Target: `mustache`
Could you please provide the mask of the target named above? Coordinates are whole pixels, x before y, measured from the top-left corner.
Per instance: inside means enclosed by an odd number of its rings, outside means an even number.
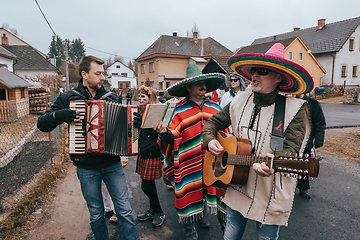
[[[208,89],[204,88],[199,88],[199,91],[206,91]]]

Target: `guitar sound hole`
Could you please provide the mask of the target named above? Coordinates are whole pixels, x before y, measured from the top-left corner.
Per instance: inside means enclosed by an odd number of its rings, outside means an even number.
[[[227,165],[228,153],[226,152],[224,152],[222,158],[222,166],[226,166]]]

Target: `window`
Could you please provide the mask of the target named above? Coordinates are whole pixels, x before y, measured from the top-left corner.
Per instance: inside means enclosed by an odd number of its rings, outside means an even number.
[[[112,75],[118,75],[118,73],[112,73]]]
[[[304,56],[303,52],[300,52],[299,55],[299,60],[302,61],[303,61]]]
[[[346,77],[346,72],[347,68],[346,70],[347,67],[346,66],[342,66],[341,69],[341,77]]]
[[[5,89],[0,89],[0,100],[6,100],[6,96]]]
[[[23,87],[21,90],[21,98],[25,98],[25,89]]]
[[[353,66],[352,73],[352,77],[357,77],[358,75],[358,66]]]
[[[127,77],[127,73],[121,73],[121,77]]]
[[[149,65],[149,72],[154,72],[154,62],[150,62]]]
[[[288,55],[288,59],[291,60],[292,60],[292,52],[289,52]]]
[[[166,84],[166,88],[170,87],[170,84],[172,83],[169,82],[164,83]]]
[[[144,74],[145,72],[145,64],[141,64],[141,73]]]
[[[120,65],[116,65],[116,68],[120,68]]]
[[[349,42],[349,51],[354,51],[354,39],[351,39],[350,37]]]

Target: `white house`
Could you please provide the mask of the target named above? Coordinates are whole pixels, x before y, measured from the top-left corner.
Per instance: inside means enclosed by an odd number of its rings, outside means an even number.
[[[252,45],[268,42],[275,42],[279,40],[297,36],[301,38],[307,47],[325,70],[326,72],[322,79],[322,85],[331,85],[360,86],[360,66],[360,17],[357,17],[332,23],[326,24],[324,19],[318,19],[317,25],[313,27],[302,29],[296,27],[290,32],[268,36],[254,40]]]
[[[27,80],[38,80],[38,77],[45,76],[55,76],[60,73],[58,69],[52,64],[51,64],[46,55],[30,45],[15,35],[4,28],[0,28],[1,41],[0,43],[2,48],[9,52],[16,57],[12,66],[7,68],[9,70],[13,72],[19,76]]]
[[[112,86],[113,88],[117,89],[121,88],[126,89],[128,88],[126,87],[137,88],[137,83],[134,71],[119,61],[115,61],[114,63],[109,66],[106,70],[107,75],[108,77],[108,81]]]
[[[13,54],[4,48],[0,46],[0,67],[4,67],[11,72],[13,72],[13,67],[14,61],[15,61],[17,57]]]

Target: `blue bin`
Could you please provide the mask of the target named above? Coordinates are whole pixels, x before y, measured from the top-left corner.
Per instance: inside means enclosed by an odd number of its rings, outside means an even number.
[[[324,86],[320,86],[315,88],[315,93],[317,94],[325,92],[325,87]]]

